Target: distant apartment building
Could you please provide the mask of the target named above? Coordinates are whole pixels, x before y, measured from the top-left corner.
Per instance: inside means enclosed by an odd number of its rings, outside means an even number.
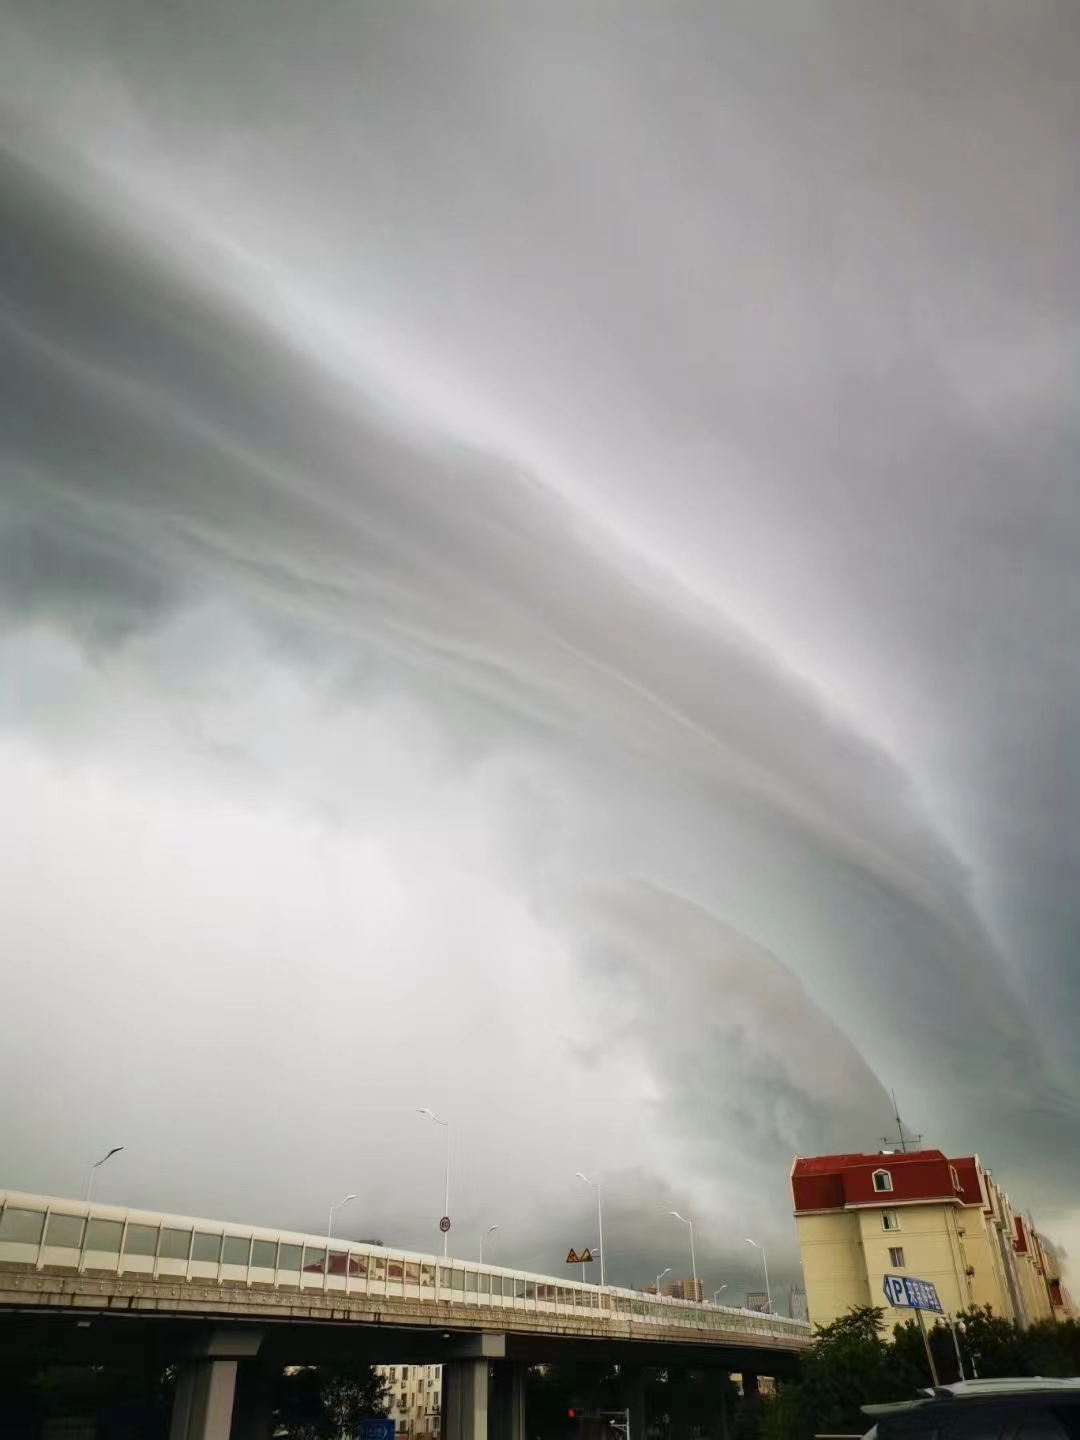
[[[699,1278],[687,1278],[665,1283],[658,1292],[655,1283],[648,1284],[642,1287],[642,1293],[654,1295],[658,1293],[663,1297],[677,1299],[692,1300],[700,1302],[704,1302],[704,1281]]]
[[[1074,1313],[1052,1246],[1018,1213],[975,1156],[950,1159],[938,1149],[796,1158],[790,1176],[810,1322],[827,1325],[854,1306],[881,1305],[893,1325],[903,1322],[912,1312],[887,1307],[883,1291],[884,1275],[905,1274],[933,1282],[948,1314],[983,1305],[1023,1326],[1045,1319],[1061,1319]]]
[[[748,1310],[766,1314],[770,1312],[770,1304],[768,1292],[764,1291],[753,1291],[745,1293],[744,1308]]]
[[[396,1435],[413,1440],[432,1440],[440,1435],[441,1383],[441,1365],[376,1366],[377,1373],[388,1394],[389,1417],[394,1421]]]

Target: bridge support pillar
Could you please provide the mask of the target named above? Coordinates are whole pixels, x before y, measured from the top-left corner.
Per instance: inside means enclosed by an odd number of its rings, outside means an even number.
[[[622,1366],[620,1388],[623,1402],[629,1413],[629,1440],[646,1440],[647,1430],[646,1401],[646,1371],[643,1366]]]
[[[443,1364],[441,1411],[442,1417],[441,1434],[444,1440],[488,1440],[489,1362],[488,1358],[451,1359]]]
[[[172,1409],[170,1440],[230,1440],[238,1361],[231,1359],[200,1359],[186,1363],[180,1370]]]
[[[492,1368],[493,1374],[490,1422],[492,1440],[525,1440],[525,1400],[527,1367],[524,1363],[511,1361],[495,1361]]]
[[[170,1424],[170,1440],[231,1440],[236,1393],[238,1361],[256,1356],[262,1340],[262,1331],[246,1329],[233,1331],[223,1330],[204,1334],[193,1355],[179,1368]]]

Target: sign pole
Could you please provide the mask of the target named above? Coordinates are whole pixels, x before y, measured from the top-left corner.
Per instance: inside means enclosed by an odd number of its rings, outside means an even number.
[[[917,1308],[916,1313],[929,1367],[933,1385],[936,1389],[939,1385],[939,1380],[929,1341],[921,1308]]]
[[[966,1380],[957,1334],[955,1322],[951,1315],[947,1317],[952,1335],[957,1362],[960,1381]]]

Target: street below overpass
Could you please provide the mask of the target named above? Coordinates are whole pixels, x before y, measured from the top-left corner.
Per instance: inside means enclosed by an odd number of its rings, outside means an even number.
[[[710,1374],[720,1380],[732,1371],[741,1374],[752,1394],[758,1375],[787,1376],[797,1372],[798,1353],[752,1345],[710,1346],[649,1338],[604,1339],[562,1334],[520,1334],[291,1319],[271,1322],[206,1320],[203,1316],[97,1310],[87,1306],[77,1312],[7,1305],[0,1312],[0,1351],[6,1369],[30,1371],[44,1367],[134,1367],[146,1374],[173,1370],[176,1376],[169,1440],[272,1440],[272,1379],[287,1366],[359,1363],[443,1365],[442,1440],[534,1440],[527,1413],[527,1374],[536,1365],[571,1365],[599,1375],[618,1367],[620,1404],[629,1411],[631,1440],[644,1440],[647,1428],[646,1389],[650,1372]],[[720,1399],[709,1431],[716,1440],[730,1440],[732,1416]]]

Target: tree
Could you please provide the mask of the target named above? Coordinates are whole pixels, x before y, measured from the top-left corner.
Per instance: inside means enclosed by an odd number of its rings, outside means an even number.
[[[920,1328],[916,1319],[909,1319],[896,1327],[893,1338],[894,1363],[908,1378],[910,1398],[917,1390],[931,1385],[933,1381]],[[933,1356],[939,1382],[943,1384],[953,1383],[960,1378],[952,1335],[945,1323],[935,1321],[927,1324],[927,1341]],[[966,1378],[971,1378],[970,1363],[965,1368]]]
[[[906,1363],[883,1336],[884,1316],[877,1306],[856,1307],[827,1326],[818,1327],[811,1346],[802,1359],[800,1379],[781,1383],[776,1400],[764,1407],[763,1432],[768,1440],[810,1440],[816,1433],[862,1433],[869,1427],[860,1407],[868,1403],[883,1403],[911,1396],[922,1376],[914,1380]]]
[[[323,1379],[321,1396],[324,1409],[333,1422],[335,1435],[359,1433],[359,1422],[365,1418],[384,1417],[388,1415],[387,1392],[373,1366],[355,1364],[319,1368]]]
[[[812,1433],[860,1432],[868,1428],[860,1407],[866,1403],[881,1403],[904,1397],[909,1392],[906,1375],[897,1375],[892,1348],[883,1336],[884,1316],[880,1307],[856,1307],[832,1323],[818,1329],[813,1346],[804,1359],[800,1381],[801,1407]]]
[[[1029,1362],[1027,1337],[1030,1332],[1023,1331],[1013,1321],[994,1315],[989,1304],[962,1312],[957,1318],[958,1338],[968,1378],[976,1371],[980,1378],[995,1378],[1032,1374]]]
[[[779,1385],[777,1397],[764,1408],[762,1429],[765,1440],[810,1440],[815,1433],[863,1433],[869,1426],[860,1406],[912,1398],[932,1383],[918,1320],[910,1319],[896,1327],[891,1343],[883,1338],[883,1314],[873,1307],[862,1307],[817,1330],[810,1348],[803,1357],[800,1379]],[[1031,1375],[1068,1376],[1080,1373],[1080,1322],[1044,1320],[1024,1330],[1012,1321],[995,1315],[988,1305],[967,1310],[956,1317],[956,1342],[946,1322],[938,1321],[928,1329],[928,1339],[940,1382],[948,1384],[959,1378],[956,1350],[960,1350],[965,1378],[995,1378]]]
[[[341,1435],[357,1435],[361,1419],[384,1416],[388,1413],[387,1393],[372,1365],[357,1363],[304,1367],[283,1372],[278,1378],[275,1391],[276,1434],[292,1440],[337,1440]]]
[[[1042,1321],[1030,1327],[1025,1336],[1027,1356],[1031,1373],[1049,1377],[1068,1377],[1080,1374],[1080,1323],[1073,1319],[1062,1321]]]

